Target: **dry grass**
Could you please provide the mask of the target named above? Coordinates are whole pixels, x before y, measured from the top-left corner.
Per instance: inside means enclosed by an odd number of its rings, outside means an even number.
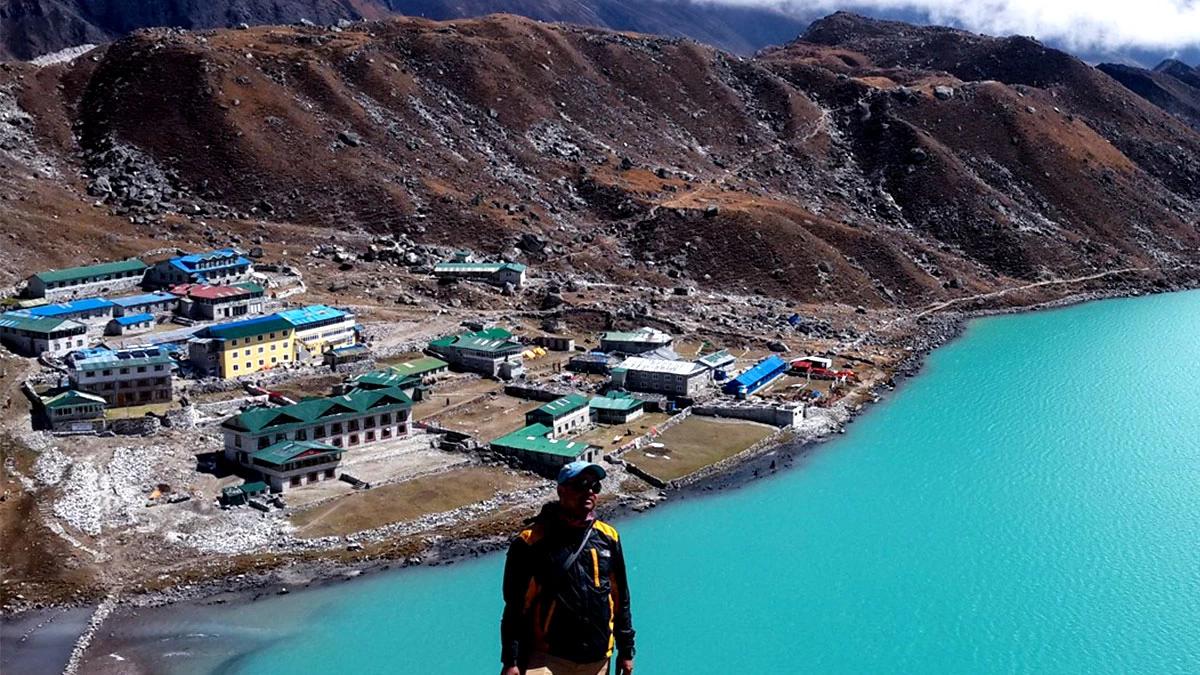
[[[483,379],[476,379],[466,381],[455,379],[441,383],[430,394],[429,398],[416,404],[413,411],[413,418],[419,421],[442,416],[462,405],[485,394],[502,392],[504,386],[499,382]]]
[[[775,429],[768,425],[756,423],[692,416],[665,432],[655,440],[663,444],[663,448],[644,448],[627,453],[624,458],[653,475],[664,480],[673,480],[690,474],[704,467],[741,452],[773,433]]]
[[[534,479],[519,475],[512,475],[498,468],[474,466],[418,478],[353,494],[293,515],[290,521],[298,528],[297,536],[304,538],[345,535],[394,523],[408,521],[430,514],[448,511],[489,498],[498,493],[535,485]]]
[[[335,374],[329,374],[295,379],[284,384],[272,387],[270,390],[297,401],[307,397],[317,396],[322,397],[331,395],[333,386],[343,381],[343,376]]]
[[[669,419],[670,415],[663,413],[647,413],[627,424],[615,425],[599,425],[574,439],[607,449],[611,449],[628,442],[637,437],[647,434],[652,429],[661,425]]]
[[[436,417],[438,425],[460,432],[471,434],[484,441],[488,441],[516,430],[525,426],[525,414],[541,406],[542,402],[525,400],[502,394],[486,397]]]
[[[177,405],[173,402],[164,402],[162,403],[154,403],[136,406],[120,407],[107,409],[105,415],[107,419],[126,419],[142,417],[149,413],[160,414],[160,415],[165,413]]]

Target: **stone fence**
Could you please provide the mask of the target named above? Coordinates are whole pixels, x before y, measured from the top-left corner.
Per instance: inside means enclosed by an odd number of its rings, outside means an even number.
[[[736,454],[682,477],[665,483],[667,488],[674,489],[685,487],[719,474],[725,473],[738,465],[770,448],[778,446],[787,437],[792,435],[792,430],[785,427],[778,430],[744,450]]]
[[[693,407],[695,414],[705,416],[741,419],[768,424],[779,427],[788,427],[795,426],[804,416],[804,409],[800,406],[780,406],[760,405],[712,404]]]

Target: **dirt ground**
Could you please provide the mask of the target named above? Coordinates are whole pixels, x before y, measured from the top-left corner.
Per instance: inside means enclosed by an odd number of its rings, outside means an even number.
[[[525,426],[525,414],[541,406],[542,402],[525,400],[502,394],[493,394],[435,417],[440,426],[470,434],[485,442],[519,429]]]
[[[291,521],[298,529],[296,535],[301,538],[340,536],[393,523],[409,521],[425,515],[453,510],[466,505],[488,499],[498,493],[534,486],[534,478],[493,467],[471,466],[354,493],[335,501],[292,515]]]
[[[477,377],[476,379],[453,379],[440,382],[433,390],[427,399],[416,404],[413,410],[413,420],[424,421],[436,416],[440,418],[448,412],[486,394],[502,392],[503,388],[502,383]]]
[[[758,423],[701,417],[693,415],[660,435],[655,442],[664,444],[662,448],[645,447],[625,454],[623,458],[662,480],[673,480],[690,474],[699,469],[741,452],[774,432],[776,428]]]
[[[663,424],[671,416],[664,413],[647,413],[627,424],[615,425],[599,425],[574,439],[600,447],[605,450],[613,449],[638,437],[649,433],[651,429]]]
[[[37,454],[6,435],[0,435],[0,540],[4,554],[0,559],[0,605],[6,605],[18,595],[64,600],[68,600],[78,591],[92,586],[97,578],[89,567],[81,565],[75,553],[67,542],[53,533],[44,523],[39,511],[38,493],[26,491],[12,469],[24,474],[30,473]]]
[[[345,453],[338,471],[375,485],[385,484],[441,470],[468,462],[471,458],[460,453],[453,453],[431,448],[431,436],[419,434],[414,437],[381,442],[350,449]],[[329,480],[285,493],[285,499],[291,508],[300,508],[333,497],[342,498],[355,492],[351,484],[338,480]]]
[[[271,390],[297,401],[307,397],[320,396],[329,396],[334,385],[339,384],[344,380],[343,376],[335,374],[328,374],[295,379],[285,384],[271,387]]]

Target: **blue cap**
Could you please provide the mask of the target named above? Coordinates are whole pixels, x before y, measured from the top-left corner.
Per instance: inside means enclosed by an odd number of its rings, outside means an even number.
[[[570,480],[589,470],[596,474],[597,481],[606,478],[606,472],[604,468],[597,464],[579,460],[567,464],[562,467],[557,478],[557,483],[561,485]]]

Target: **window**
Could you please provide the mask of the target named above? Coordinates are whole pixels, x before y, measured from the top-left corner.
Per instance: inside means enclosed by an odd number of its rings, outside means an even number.
[[[271,339],[275,339],[276,337],[276,333],[274,332],[272,332],[269,334]]]
[[[320,439],[324,437],[325,433],[324,426],[316,426],[313,431],[313,439]]]
[[[268,436],[263,436],[258,439],[257,444],[259,450],[267,448],[270,444],[270,440]]]
[[[110,376],[111,374],[111,370],[103,370],[102,373],[103,376]]]
[[[301,486],[301,476],[293,476],[290,480],[290,485],[293,487],[297,487]]]
[[[147,371],[146,367],[144,366],[140,366],[136,368],[138,373],[143,373]]]
[[[379,420],[381,425],[387,425],[391,424],[391,413],[384,413],[379,416]]]
[[[241,436],[235,436],[234,439],[234,444],[236,448],[241,448],[242,446],[242,440]]]
[[[307,430],[301,429],[296,431],[295,436],[295,440],[302,441],[307,440]]]
[[[264,347],[260,346],[259,348],[258,346],[258,353],[260,353],[260,354],[264,352]]]
[[[278,346],[277,343],[273,343],[275,342],[271,343],[270,348],[272,351],[276,350],[277,346]]]
[[[163,366],[162,364],[159,364],[154,367],[155,372],[156,371],[162,371],[164,367]]]
[[[277,363],[277,358],[275,357],[271,357],[271,363],[273,364]]]
[[[120,374],[129,374],[129,369],[127,368],[122,368],[118,370]]]
[[[260,359],[259,361],[258,359],[258,365],[259,367],[263,367],[264,365],[264,360]]]
[[[238,340],[237,339],[233,339],[231,342],[232,347],[233,346],[237,346],[238,342]]]

